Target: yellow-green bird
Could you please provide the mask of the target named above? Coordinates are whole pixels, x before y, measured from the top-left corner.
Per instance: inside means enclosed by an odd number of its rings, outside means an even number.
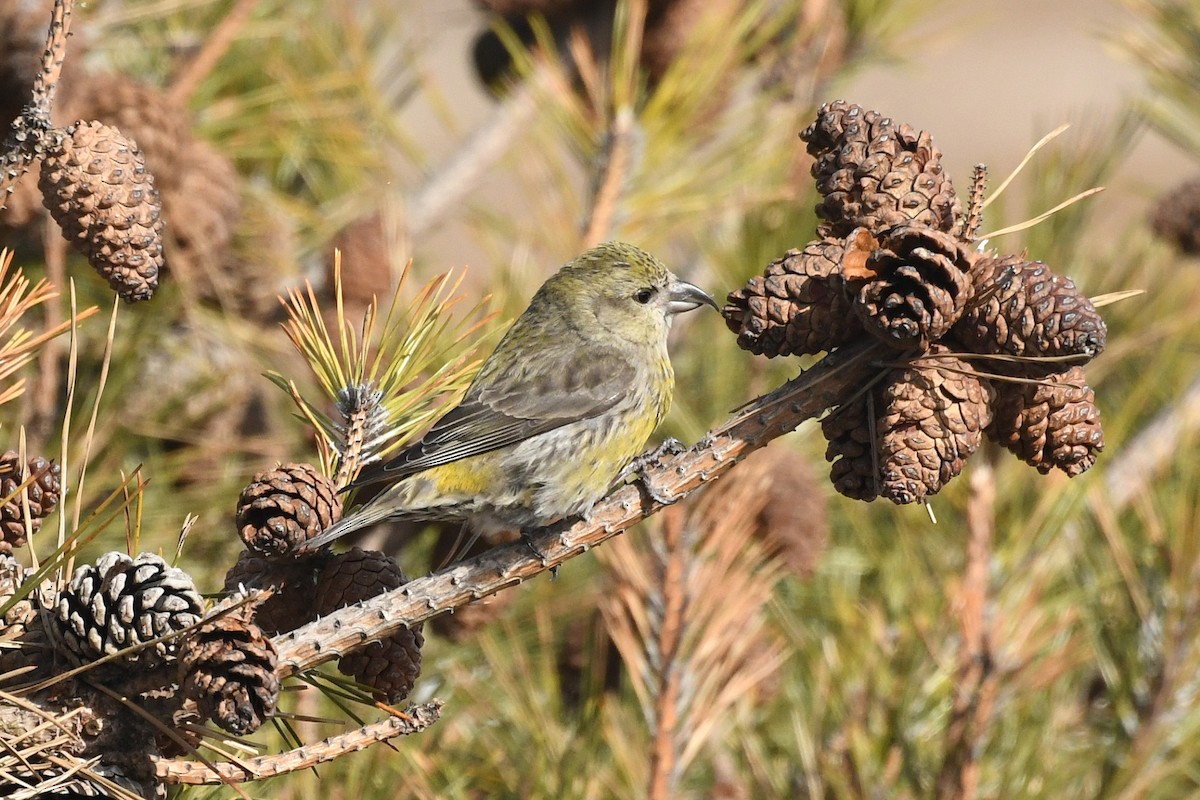
[[[476,530],[531,529],[586,512],[607,492],[625,467],[639,454],[670,407],[675,379],[667,350],[667,335],[674,315],[705,305],[717,307],[711,295],[676,277],[654,256],[632,245],[612,242],[597,246],[564,265],[546,281],[480,369],[461,402],[441,418],[419,440],[389,460],[368,466],[350,486],[387,483],[387,488],[304,545],[306,550],[316,549],[348,533],[389,518],[467,522]]]

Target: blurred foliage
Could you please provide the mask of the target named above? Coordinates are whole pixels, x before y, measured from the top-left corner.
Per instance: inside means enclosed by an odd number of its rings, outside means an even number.
[[[394,243],[393,262],[412,260],[419,281],[465,262],[472,265],[463,291],[512,315],[556,265],[577,252],[601,182],[610,173],[617,121],[630,121],[615,205],[604,230],[662,254],[681,274],[721,295],[811,236],[815,223],[807,159],[796,137],[832,84],[874,58],[894,57],[891,45],[928,5],[894,0],[756,0],[739,4],[717,23],[698,25],[665,76],[653,87],[630,65],[599,75],[600,93],[579,85],[562,54],[514,53],[527,82],[483,112],[460,107],[461,77],[438,73],[456,57],[434,49],[423,30],[471,8],[382,0],[342,4],[307,0],[262,0],[188,100],[199,133],[236,161],[248,206],[237,243],[242,257],[287,264],[285,290],[319,274],[336,230],[366,213],[381,212],[402,231],[410,206],[476,144],[471,129],[492,125],[528,91],[536,101],[508,142],[424,236]],[[986,624],[991,642],[991,709],[966,746],[980,797],[1180,797],[1200,792],[1200,665],[1198,436],[1193,424],[1156,437],[1154,423],[1175,414],[1194,420],[1200,274],[1129,218],[1114,241],[1091,200],[992,245],[1046,261],[1092,295],[1136,287],[1146,294],[1105,308],[1110,349],[1087,370],[1104,415],[1107,449],[1096,468],[1075,481],[1040,475],[999,451],[979,454],[995,467],[995,536],[987,565]],[[969,474],[935,497],[936,526],[922,510],[831,498],[832,540],[814,576],[783,579],[766,609],[767,625],[786,653],[774,675],[732,708],[680,782],[682,797],[934,797],[951,755],[949,723],[958,693]],[[557,577],[522,586],[500,619],[463,643],[431,636],[417,696],[445,699],[445,718],[425,734],[248,790],[253,797],[601,798],[645,795],[654,732],[628,680],[565,672],[561,661],[593,619],[610,577],[593,557],[566,563]],[[183,557],[202,587],[214,587],[239,546],[230,523],[236,495],[251,474],[281,460],[316,460],[309,432],[289,414],[289,399],[262,376],[268,369],[301,383],[310,380],[275,319],[243,319],[194,302],[169,285],[150,304],[121,309],[83,505],[95,504],[140,464],[145,478],[142,546],[170,551],[186,514],[199,515]],[[236,4],[230,0],[97,1],[80,13],[94,62],[168,85]],[[795,375],[804,361],[766,361],[740,352],[717,316],[682,320],[672,345],[680,389],[663,433],[694,441],[733,408]],[[1151,84],[1138,105],[1152,123],[1198,154],[1200,12],[1195,3],[1128,0],[1142,25],[1126,41]],[[1086,143],[1043,150],[984,224],[990,230],[1018,222],[1109,179],[1139,131],[1121,120],[1087,132]],[[106,340],[102,321],[82,325],[80,376],[95,374]],[[821,438],[811,424],[771,447],[795,447],[823,471]],[[73,262],[81,306],[108,306],[106,289]],[[95,386],[84,378],[72,428],[85,427]],[[1164,444],[1167,454],[1135,474],[1121,469]],[[0,425],[14,432],[22,404],[9,402]],[[412,574],[422,549],[412,546],[401,559]],[[226,788],[180,793],[230,798]],[[102,544],[121,547],[117,524]],[[300,726],[313,739],[331,726]]]

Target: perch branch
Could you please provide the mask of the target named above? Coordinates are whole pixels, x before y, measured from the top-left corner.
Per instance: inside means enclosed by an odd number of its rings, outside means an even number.
[[[742,458],[847,397],[872,378],[884,353],[884,346],[861,343],[836,351],[788,383],[748,404],[693,447],[678,454],[666,456],[644,471],[639,484],[623,485],[595,506],[588,518],[530,534],[528,541],[499,547],[354,606],[349,606],[272,640],[278,652],[278,673],[282,679],[337,657],[394,632],[519,583],[592,549],[666,506],[654,497],[674,502],[725,473]]]
[[[210,767],[200,762],[182,759],[159,759],[155,761],[156,776],[159,781],[169,784],[209,784],[236,783],[259,780],[310,768],[379,742],[422,731],[440,719],[442,704],[439,700],[410,707],[402,714],[397,714],[338,736],[330,737],[315,744],[302,746],[282,753],[243,760],[239,763],[217,762]]]

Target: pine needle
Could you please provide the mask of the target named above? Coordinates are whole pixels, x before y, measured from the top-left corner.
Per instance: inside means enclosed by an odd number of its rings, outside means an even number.
[[[1069,123],[1064,123],[1044,136],[1030,148],[1021,161],[1014,169],[982,203],[981,210],[986,210],[989,205],[1002,195],[1011,183],[1030,162],[1035,154],[1064,132],[1070,128]]]
[[[1063,201],[1052,208],[1030,219],[1012,226],[984,234],[979,238],[990,239],[1031,228],[1068,207],[1086,198],[1104,191],[1104,187],[1094,187],[1077,194]]]
[[[1145,294],[1147,290],[1141,289],[1126,290],[1111,292],[1089,298],[1092,304],[1095,308],[1099,308]]]
[[[267,377],[290,394],[301,416],[321,434],[322,461],[327,474],[347,478],[339,468],[346,461],[361,463],[386,455],[417,433],[443,412],[448,402],[465,389],[478,364],[468,360],[489,317],[482,314],[486,298],[461,317],[456,315],[462,276],[444,272],[424,285],[407,305],[401,299],[411,275],[411,263],[406,266],[381,325],[378,301],[373,299],[357,327],[347,316],[341,289],[340,256],[335,256],[335,306],[331,331],[313,285],[290,291],[284,303],[289,318],[283,329],[299,353],[305,358],[324,395],[321,399],[305,397],[295,382],[275,372]],[[322,410],[332,401],[337,403],[341,419],[334,420]],[[357,413],[365,413],[369,418],[353,425]]]

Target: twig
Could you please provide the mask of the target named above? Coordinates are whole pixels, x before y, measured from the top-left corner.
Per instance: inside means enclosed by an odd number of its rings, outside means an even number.
[[[50,440],[51,428],[60,405],[62,363],[66,348],[63,342],[56,340],[47,344],[38,363],[38,373],[27,403],[28,413],[27,426],[39,448]],[[63,237],[56,223],[47,215],[42,230],[43,250],[47,279],[53,287],[63,287],[66,281],[67,242]],[[43,311],[45,328],[52,329],[62,324],[63,315],[60,303],[48,303]]]
[[[664,514],[661,528],[666,561],[662,582],[664,605],[661,622],[658,629],[659,683],[655,698],[654,739],[652,744],[650,774],[647,796],[650,800],[668,800],[676,795],[678,753],[676,747],[679,713],[680,674],[677,662],[684,624],[686,597],[684,560],[685,552],[682,540],[683,518],[682,507],[676,505]]]
[[[1179,444],[1200,429],[1200,377],[1197,377],[1175,401],[1161,412],[1133,438],[1109,461],[1104,478],[1104,496],[1113,509],[1122,509],[1151,482],[1162,467],[1171,463],[1179,454]]]
[[[832,353],[803,374],[753,402],[690,449],[663,459],[641,479],[652,482],[655,491],[648,493],[633,485],[622,486],[596,505],[587,519],[529,534],[529,540],[496,548],[438,573],[418,579],[358,605],[347,607],[272,640],[278,652],[278,674],[283,678],[332,659],[393,632],[520,583],[588,551],[665,507],[649,495],[676,501],[726,472],[747,454],[841,401],[879,371],[876,361],[884,351],[883,346],[864,341]]]
[[[221,21],[211,32],[197,52],[175,77],[167,93],[171,101],[185,105],[197,88],[210,73],[229,50],[241,29],[249,18],[258,0],[238,0]]]
[[[979,739],[990,715],[996,680],[992,652],[990,625],[986,617],[989,588],[988,571],[994,533],[995,477],[991,462],[985,458],[978,458],[970,475],[966,515],[968,531],[967,558],[958,606],[962,645],[960,650],[954,699],[947,728],[945,752],[938,783],[937,797],[967,800],[975,796],[978,783],[978,765]]]
[[[70,24],[73,0],[55,0],[40,69],[34,78],[31,100],[11,123],[8,135],[0,149],[0,196],[8,193],[38,155],[51,129],[51,110],[65,54],[66,42],[70,34]]]
[[[511,143],[535,116],[538,106],[536,99],[541,90],[536,72],[534,77],[515,88],[503,104],[496,108],[457,151],[455,156],[428,179],[407,202],[408,236],[415,240],[438,221],[448,209],[455,206],[478,186],[480,176],[502,156]]]
[[[157,780],[169,784],[229,784],[272,777],[312,767],[390,739],[423,731],[440,718],[443,703],[436,701],[410,707],[402,714],[397,714],[347,733],[282,753],[245,760],[241,763],[218,762],[211,768],[200,763],[182,759],[155,759],[155,768]]]
[[[633,109],[625,105],[616,112],[602,152],[602,159],[596,177],[592,204],[588,218],[585,223],[582,244],[583,248],[590,248],[610,238],[621,193],[630,173],[635,152],[636,120]]]

